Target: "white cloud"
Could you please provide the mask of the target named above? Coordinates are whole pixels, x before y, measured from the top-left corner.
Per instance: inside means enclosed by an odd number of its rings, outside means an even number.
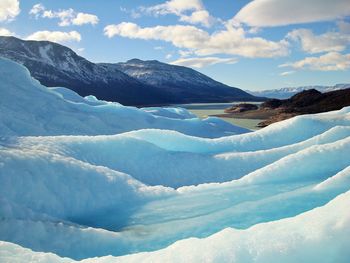
[[[295,73],[295,71],[287,71],[280,73],[280,76],[287,76]]]
[[[181,15],[180,17],[180,21],[185,22],[187,22],[191,24],[201,24],[207,27],[209,27],[214,23],[215,19],[211,16],[210,15],[208,11],[204,10],[199,10],[201,11],[196,11],[194,12],[190,15]]]
[[[38,31],[25,38],[28,40],[38,40],[40,41],[45,40],[60,43],[72,42],[73,41],[79,42],[81,39],[81,35],[76,31],[65,32],[59,31]]]
[[[13,19],[20,13],[19,2],[18,0],[1,0],[0,3],[0,21],[10,21]]]
[[[190,67],[201,68],[207,66],[216,64],[221,63],[229,64],[233,64],[237,63],[237,59],[235,58],[228,58],[208,57],[195,57],[193,58],[182,58],[172,62],[170,64],[185,66]]]
[[[256,34],[260,32],[261,28],[257,27],[251,27],[248,31],[248,33],[252,34]]]
[[[37,19],[41,16],[39,15],[45,11],[45,7],[40,3],[36,4],[31,8],[31,10],[29,12],[29,14],[35,16],[36,20]]]
[[[179,50],[178,52],[181,57],[187,57],[193,54],[194,53],[190,50]]]
[[[167,54],[165,58],[168,59],[172,58],[173,55],[169,53],[170,54]]]
[[[235,19],[251,26],[261,27],[278,26],[293,24],[306,23],[321,21],[328,21],[338,19],[350,15],[350,4],[349,0],[269,0],[254,0],[242,8],[235,17]]]
[[[16,34],[12,32],[5,28],[0,28],[0,36],[15,36]]]
[[[83,13],[78,13],[74,19],[72,20],[72,24],[77,25],[90,24],[94,25],[98,23],[99,21],[98,17],[95,15]]]
[[[120,7],[120,11],[127,14],[131,15],[131,17],[135,19],[141,17],[141,14],[139,8],[138,10],[132,9],[130,10],[124,7]]]
[[[160,26],[140,28],[137,24],[128,22],[124,22],[116,25],[109,25],[104,28],[104,34],[110,38],[117,35],[124,37],[132,38],[137,39],[148,39],[161,40],[165,41],[170,42],[177,46],[182,46],[186,47],[191,45],[195,46],[199,43],[197,42],[207,40],[209,36],[207,32],[204,31],[193,26],[178,25],[170,26]]]
[[[297,69],[307,69],[319,71],[332,71],[345,70],[349,68],[350,66],[350,54],[341,54],[337,52],[330,52],[326,54],[318,57],[306,57],[305,59],[297,61],[292,63],[288,63],[280,65],[279,67],[291,67]]]
[[[76,12],[71,8],[65,10],[61,10],[57,11],[48,10],[41,4],[35,4],[29,12],[29,14],[35,16],[36,19],[40,18],[38,17],[53,19],[53,18],[57,18],[61,21],[57,24],[60,26],[81,25],[87,24],[91,24],[94,25],[98,23],[99,22],[99,18],[95,15],[86,13]]]
[[[184,0],[169,0],[164,3],[153,6],[147,7],[143,7],[139,8],[140,12],[149,14],[157,16],[162,15],[174,14],[174,15],[178,16],[180,21],[185,22],[192,24],[200,24],[207,27],[211,26],[215,22],[215,18],[211,16],[204,6],[201,0],[190,0],[192,1]]]
[[[287,38],[295,41],[299,41],[301,44],[302,50],[309,53],[315,53],[335,51],[341,51],[345,50],[350,43],[350,34],[339,32],[331,31],[333,32],[327,32],[323,34],[319,35],[314,35],[312,31],[308,29],[296,29],[287,34]],[[348,24],[347,23],[341,25],[344,27]]]
[[[202,10],[205,8],[200,0],[194,0],[190,1],[186,0],[171,0],[164,3],[149,7],[142,7],[141,9],[146,12],[151,13],[158,15],[175,14],[179,16],[183,13],[187,11],[197,11]]]
[[[50,19],[54,18],[58,18],[60,19],[59,26],[68,26],[72,24],[72,20],[74,19],[75,13],[74,15],[74,10],[70,8],[70,9],[58,11],[59,12],[55,12],[51,10],[45,10],[42,15],[42,17],[46,18],[50,18]]]
[[[162,46],[156,46],[155,45],[154,50],[162,50],[165,48]]]
[[[219,31],[212,34],[196,27],[187,25],[160,26],[140,28],[137,24],[126,22],[118,24],[105,26],[104,34],[110,38],[114,36],[120,36],[135,39],[156,40],[160,40],[168,42],[179,48],[190,49],[195,55],[206,56],[216,54],[223,54],[238,55],[246,57],[269,57],[284,56],[288,54],[288,43],[284,40],[277,42],[271,41],[258,37],[247,38],[243,28],[236,28],[228,25],[225,30]]]

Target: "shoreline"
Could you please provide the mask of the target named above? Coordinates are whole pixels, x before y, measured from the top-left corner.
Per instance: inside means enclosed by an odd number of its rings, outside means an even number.
[[[258,109],[260,110],[254,110],[242,112],[229,113],[217,114],[216,114],[212,116],[227,118],[247,119],[260,119],[266,120],[276,115],[277,114],[276,110],[268,109],[262,109],[264,110]]]
[[[242,127],[252,130],[257,130],[261,128],[257,126],[257,124],[267,119],[264,118],[259,118],[259,116],[254,118],[241,116],[236,118],[236,116],[227,116],[224,110],[231,106],[241,102],[231,102],[229,103],[201,103],[187,104],[177,105],[175,106],[184,108],[188,110],[199,118],[203,119],[209,117],[216,117],[221,119],[231,124]],[[260,104],[260,102],[251,102],[255,104]]]
[[[243,119],[260,120],[260,122],[256,124],[257,129],[258,128],[263,128],[273,123],[285,120],[301,114],[291,113],[286,113],[281,109],[263,109],[253,110],[242,112],[227,113],[214,115],[215,116],[221,118]]]

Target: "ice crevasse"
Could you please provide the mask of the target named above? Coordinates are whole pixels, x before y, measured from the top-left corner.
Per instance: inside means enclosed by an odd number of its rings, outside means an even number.
[[[300,262],[348,262],[350,255],[348,247],[350,232],[350,107],[338,111],[296,117],[254,132],[228,124],[216,118],[200,120],[184,109],[174,108],[151,108],[139,109],[102,101],[92,97],[84,98],[64,88],[48,89],[32,79],[24,67],[5,59],[0,60],[0,170],[0,262],[45,262]]]

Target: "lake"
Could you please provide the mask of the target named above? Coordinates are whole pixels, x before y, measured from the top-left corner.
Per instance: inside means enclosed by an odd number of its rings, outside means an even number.
[[[187,104],[183,104],[175,105],[179,107],[185,108],[200,118],[206,118],[211,115],[224,114],[224,110],[234,104],[238,104],[243,102],[232,102],[228,103],[199,103]],[[219,117],[225,121],[235,125],[253,130],[257,130],[261,128],[255,126],[260,122],[264,120],[262,119],[251,119],[233,118],[229,118]],[[250,102],[248,103],[255,104],[261,104],[261,102]]]

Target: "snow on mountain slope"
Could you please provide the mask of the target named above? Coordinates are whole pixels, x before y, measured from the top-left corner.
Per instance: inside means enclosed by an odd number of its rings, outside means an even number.
[[[315,89],[323,93],[338,90],[350,88],[350,84],[337,84],[333,86],[312,86],[292,87],[288,87],[277,89],[268,90],[256,91],[248,91],[247,89],[247,92],[255,96],[267,97],[268,98],[287,99],[291,97],[296,94],[305,90]]]
[[[106,75],[104,80],[104,69],[99,67],[79,56],[70,49],[59,44],[46,41],[25,41],[12,37],[0,37],[0,48],[2,56],[19,62],[24,65],[32,63],[42,63],[42,66],[46,66],[50,69],[52,67],[63,74],[66,74],[66,78],[70,78],[79,77],[86,85],[91,81],[100,79],[105,82],[109,81]],[[45,77],[45,73],[48,74],[53,73],[52,78],[54,79],[58,77],[55,72],[50,72],[50,70],[37,71],[31,74],[38,79]],[[109,78],[115,78],[123,81],[127,81],[131,78],[121,72],[115,71],[112,77],[110,74]],[[89,74],[91,71],[96,75]],[[60,80],[65,82],[65,79]]]
[[[23,67],[15,63],[5,59],[0,59],[0,73],[1,79],[0,88],[2,96],[0,98],[0,107],[1,111],[0,120],[0,130],[2,135],[81,135],[114,134],[132,130],[136,130],[146,128],[171,129],[192,135],[203,136],[216,137],[249,131],[246,129],[231,125],[217,118],[209,118],[202,120],[197,118],[187,119],[175,119],[153,115],[145,111],[132,107],[124,107],[117,103],[108,103],[98,102],[102,105],[91,106],[91,99],[85,103],[77,103],[66,100],[56,92],[49,90],[30,77],[29,72]]]
[[[159,262],[278,262],[347,262],[349,256],[350,216],[348,212],[350,181],[350,106],[338,111],[296,117],[270,126],[259,131],[216,138],[238,130],[215,119],[203,121],[193,118],[186,110],[170,109],[138,109],[89,98],[82,98],[64,89],[49,90],[31,78],[24,68],[11,61],[0,59],[1,90],[0,105],[0,238],[0,262],[19,262],[33,261],[50,262]]]
[[[260,100],[250,94],[237,88],[233,88],[218,82],[192,69],[153,61],[144,62],[140,60],[130,60],[139,62],[135,64],[128,63],[113,64],[103,63],[93,63],[78,55],[69,48],[53,42],[22,40],[14,37],[0,36],[0,56],[13,60],[27,67],[33,77],[39,80],[41,84],[50,87],[67,87],[82,96],[92,95],[102,100],[117,102],[127,105],[140,106],[164,105],[177,103],[208,102],[212,101],[221,102],[228,102],[240,100]],[[137,67],[137,73],[133,74],[128,69],[124,74],[125,64],[134,68],[143,62],[142,69]]]
[[[106,68],[91,62],[84,58],[78,55],[72,50],[66,47],[56,43],[45,41],[27,41],[11,37],[0,36],[0,56],[13,60],[27,67],[33,77],[38,80],[44,85],[50,87],[66,87],[73,90],[82,96],[93,95],[101,99],[112,101],[119,102],[125,105],[146,105],[172,102],[164,92],[158,89],[146,85],[114,68]]]
[[[99,64],[107,68],[116,69],[144,83],[166,91],[172,96],[177,103],[206,102],[217,102],[224,101],[228,102],[233,101],[257,101],[262,99],[253,96],[246,92],[237,88],[230,87],[214,80],[190,68],[162,63],[156,60],[148,61],[144,61],[137,59],[133,59],[124,63],[110,64],[107,63]]]

